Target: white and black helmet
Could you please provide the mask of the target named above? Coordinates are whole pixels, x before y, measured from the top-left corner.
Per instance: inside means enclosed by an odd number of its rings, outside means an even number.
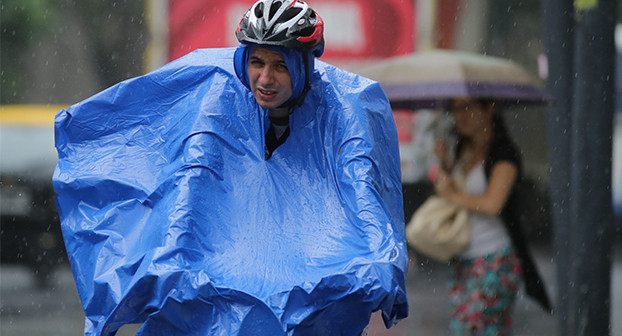
[[[273,45],[296,49],[307,52],[311,52],[315,57],[320,57],[323,52],[324,44],[323,32],[324,28],[323,21],[319,15],[303,1],[293,0],[260,0],[255,3],[244,15],[236,31],[236,37],[242,43],[249,43],[263,45]]]

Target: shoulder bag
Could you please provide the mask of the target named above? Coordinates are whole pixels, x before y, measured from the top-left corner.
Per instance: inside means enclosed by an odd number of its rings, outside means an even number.
[[[438,195],[432,195],[419,207],[406,227],[406,236],[408,244],[416,250],[429,257],[439,261],[446,262],[467,249],[470,243],[470,234],[469,211],[461,207]]]

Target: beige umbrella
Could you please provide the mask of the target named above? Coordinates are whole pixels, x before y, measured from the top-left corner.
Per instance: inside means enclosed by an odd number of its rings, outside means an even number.
[[[437,106],[446,103],[448,99],[456,97],[490,98],[510,104],[523,103],[543,103],[550,99],[543,87],[543,83],[516,63],[507,59],[454,50],[433,50],[406,55],[386,59],[360,69],[354,72],[379,82],[394,108],[408,108],[412,109]]]

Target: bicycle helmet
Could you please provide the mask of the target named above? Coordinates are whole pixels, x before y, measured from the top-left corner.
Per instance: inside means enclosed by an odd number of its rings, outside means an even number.
[[[260,0],[255,3],[244,15],[240,22],[236,31],[236,37],[241,43],[250,44],[280,46],[288,48],[298,49],[304,52],[310,52],[316,57],[321,57],[324,47],[324,39],[323,35],[324,27],[323,21],[319,15],[303,1],[293,0]]]

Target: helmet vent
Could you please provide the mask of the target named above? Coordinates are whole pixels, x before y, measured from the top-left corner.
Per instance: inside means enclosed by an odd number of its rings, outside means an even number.
[[[255,8],[254,13],[257,18],[262,18],[263,16],[264,5],[263,3],[259,3]]]
[[[283,16],[283,21],[288,21],[295,17],[297,15],[303,10],[300,8],[292,7],[294,8],[290,8],[283,13],[282,18]]]
[[[272,20],[282,4],[282,2],[274,2],[270,8],[269,17],[268,15],[268,20]]]
[[[313,27],[307,27],[300,30],[299,35],[305,37],[313,35],[315,31],[315,28]]]
[[[281,32],[277,34],[270,38],[270,40],[279,41],[281,41],[287,38],[287,36],[286,31],[281,31]]]

